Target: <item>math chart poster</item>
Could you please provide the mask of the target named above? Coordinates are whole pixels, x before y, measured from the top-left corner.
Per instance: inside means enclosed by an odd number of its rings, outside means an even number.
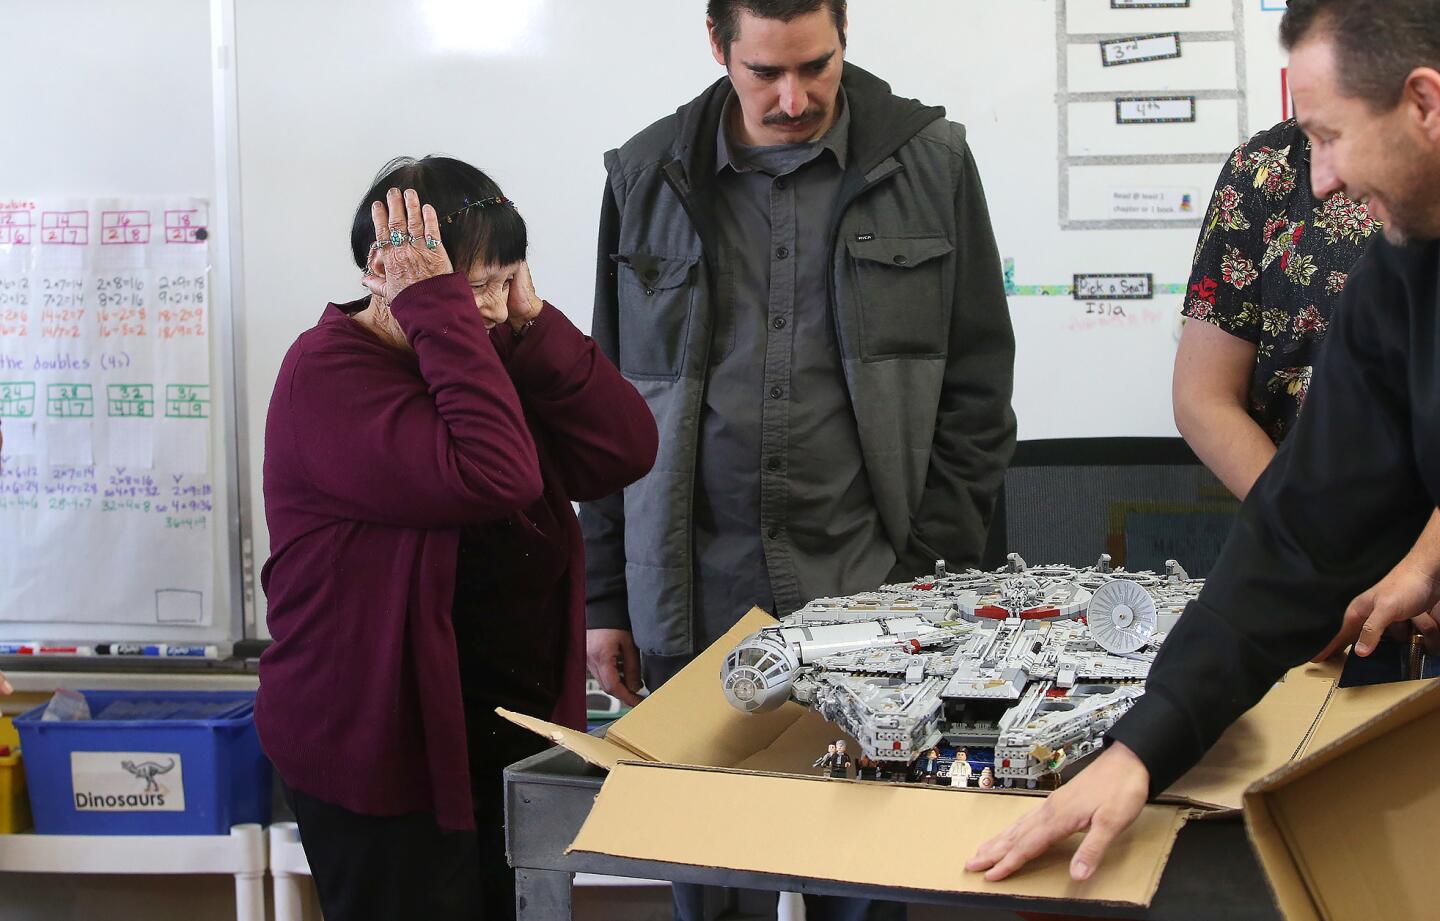
[[[208,208],[202,200],[33,199],[0,197],[0,544],[0,621],[210,625],[212,614],[215,502],[209,453],[211,422]]]

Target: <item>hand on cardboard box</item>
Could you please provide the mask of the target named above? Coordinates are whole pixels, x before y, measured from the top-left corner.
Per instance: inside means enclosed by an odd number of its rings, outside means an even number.
[[[627,706],[634,707],[642,701],[638,694],[643,683],[639,653],[630,631],[610,628],[596,628],[587,630],[587,663],[590,671],[603,689]]]
[[[1070,863],[1070,876],[1079,882],[1088,879],[1098,867],[1110,843],[1138,817],[1148,797],[1149,771],[1130,749],[1116,741],[1091,764],[1046,799],[1043,805],[982,845],[964,867],[969,872],[985,871],[987,881],[1001,881],[1075,832],[1088,831]]]

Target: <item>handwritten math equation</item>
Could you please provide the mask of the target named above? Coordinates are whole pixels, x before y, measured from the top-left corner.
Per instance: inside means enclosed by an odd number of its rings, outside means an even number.
[[[0,344],[5,340],[83,341],[129,339],[157,339],[163,341],[201,341],[208,336],[208,281],[204,272],[155,272],[148,269],[77,274],[41,274],[34,277],[0,275]]]

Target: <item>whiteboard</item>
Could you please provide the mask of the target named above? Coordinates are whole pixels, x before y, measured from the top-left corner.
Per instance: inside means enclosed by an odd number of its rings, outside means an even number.
[[[164,215],[166,201],[216,200],[210,5],[186,0],[147,0],[143,8],[97,0],[56,0],[42,4],[0,0],[0,20],[5,23],[8,90],[0,101],[0,118],[6,126],[0,150],[0,199],[96,201],[153,202],[152,215]],[[233,420],[213,412],[208,439],[213,483],[220,487],[207,534],[192,539],[213,541],[212,623],[203,627],[156,623],[129,609],[107,616],[113,623],[26,621],[24,611],[0,611],[0,640],[228,642],[244,633],[237,597],[239,558],[234,537],[239,519],[232,459],[236,445]],[[83,585],[97,610],[112,602],[114,580],[103,576],[134,560],[161,567],[173,561],[153,545],[121,545],[71,560],[63,570],[69,586]],[[225,327],[210,334],[211,404],[218,408],[233,400],[230,370],[233,342]],[[90,611],[73,611],[75,620],[93,619]]]
[[[967,124],[1002,255],[1013,264],[1011,307],[1018,340],[1015,404],[1021,439],[1080,436],[1174,436],[1169,387],[1182,298],[1199,223],[1222,159],[1244,134],[1281,119],[1279,13],[1262,11],[1260,0],[1192,0],[1187,8],[1114,10],[1106,0],[851,0],[848,59],[890,81],[897,93],[946,106],[950,118]],[[264,416],[280,361],[297,334],[314,323],[326,301],[360,297],[359,273],[349,261],[348,228],[357,200],[380,165],[397,154],[447,153],[471,161],[494,176],[529,221],[537,290],[588,330],[594,281],[596,227],[603,180],[602,153],[688,100],[722,73],[708,52],[701,0],[563,0],[350,0],[341,8],[314,0],[246,0],[237,10],[239,157],[244,229],[242,406],[252,484],[250,514],[263,523],[259,484]],[[1127,95],[1195,95],[1196,123],[1121,127],[1114,123],[1114,98]],[[1182,58],[1104,68],[1099,42],[1154,33],[1179,33]],[[1077,301],[1069,292],[1077,276],[1150,276],[1154,297],[1140,301]],[[1189,193],[1189,214],[1116,219],[1129,195],[1137,208],[1178,207]],[[255,568],[268,552],[263,527],[256,527]]]

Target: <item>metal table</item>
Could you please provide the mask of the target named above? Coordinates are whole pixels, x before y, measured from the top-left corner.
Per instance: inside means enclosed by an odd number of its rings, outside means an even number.
[[[507,851],[517,879],[517,921],[547,921],[571,918],[571,879],[576,872],[656,879],[717,886],[864,897],[1006,911],[1046,912],[1076,916],[1161,921],[1282,921],[1239,817],[1191,821],[1182,829],[1149,909],[1122,908],[1086,902],[1040,902],[1003,896],[939,893],[580,853],[564,854],[586,819],[606,774],[566,750],[557,747],[510,766],[504,771]]]

